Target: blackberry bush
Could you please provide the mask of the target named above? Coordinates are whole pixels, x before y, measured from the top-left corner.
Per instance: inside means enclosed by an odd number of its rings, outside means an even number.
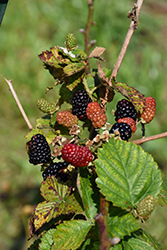
[[[150,140],[143,138],[132,141],[131,136],[136,130],[136,124],[145,120],[148,124],[155,115],[155,102],[152,97],[147,98],[141,93],[126,83],[116,82],[120,59],[116,63],[112,72],[106,68],[101,68],[100,61],[103,60],[102,55],[104,48],[96,46],[89,54],[89,48],[94,42],[87,41],[92,15],[89,15],[88,24],[84,33],[86,42],[85,51],[79,48],[74,35],[70,33],[66,38],[65,47],[57,45],[41,53],[39,58],[59,86],[59,99],[55,100],[56,106],[50,111],[47,102],[39,101],[40,110],[47,111],[48,115],[38,119],[35,128],[29,127],[31,131],[26,136],[29,147],[30,162],[34,164],[41,164],[42,180],[40,191],[44,201],[35,206],[33,215],[30,221],[30,237],[37,235],[39,240],[34,243],[31,248],[50,249],[106,249],[136,249],[136,245],[141,249],[158,249],[158,242],[143,230],[137,220],[147,220],[157,204],[167,206],[167,188],[166,181],[151,155],[144,151],[140,144]],[[108,108],[117,93],[122,94],[123,99],[117,103],[117,108],[115,112],[115,124],[110,125],[111,112]],[[138,22],[135,16],[140,7],[136,5],[127,17],[132,17],[133,25],[130,25],[130,31],[137,28]],[[98,59],[97,70],[91,70],[88,59]],[[93,0],[88,3],[90,14],[92,14]],[[69,109],[72,113],[63,110],[66,106],[66,102],[70,105]],[[46,131],[46,139],[42,134],[42,130]],[[52,157],[49,146],[47,140],[52,148]],[[61,125],[56,127],[55,122]],[[48,86],[49,90],[55,89]],[[127,35],[126,40],[131,36]]]

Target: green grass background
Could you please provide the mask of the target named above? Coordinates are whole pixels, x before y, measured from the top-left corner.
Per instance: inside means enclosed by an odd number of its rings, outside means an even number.
[[[37,55],[55,45],[64,45],[65,38],[68,32],[72,32],[76,35],[78,44],[84,50],[84,36],[79,32],[79,28],[85,28],[88,13],[87,0],[74,0],[68,1],[46,0],[16,0],[9,1],[0,30],[0,74],[7,78],[11,79],[16,92],[32,124],[35,125],[36,119],[43,116],[36,106],[36,100],[45,96],[46,87],[54,85],[54,80],[44,68]],[[29,244],[26,239],[28,235],[28,222],[32,207],[40,201],[39,188],[42,179],[39,167],[29,164],[25,146],[25,136],[28,131],[28,127],[25,123],[5,81],[0,76],[0,98],[1,102],[0,111],[0,154],[1,158],[0,175],[0,249],[11,250],[26,249]],[[145,95],[155,97],[157,104],[156,118],[146,128],[146,136],[161,133],[167,131],[167,120],[166,116],[167,110],[167,37],[167,0],[148,0],[144,2],[141,13],[139,28],[134,34],[129,45],[127,52],[117,76],[117,81],[127,82],[131,86],[135,87]],[[106,61],[102,66],[112,69],[115,63],[129,26],[130,20],[126,17],[133,5],[133,0],[121,0],[103,1],[95,1],[94,20],[97,24],[91,28],[91,40],[97,39],[96,45],[107,48],[103,56]],[[167,249],[167,208],[156,208],[151,217],[149,224],[144,225],[160,242],[163,250]],[[165,138],[143,144],[143,148],[153,155],[162,171],[167,172],[167,139]],[[110,110],[115,109],[116,102],[121,99],[121,95],[117,94],[112,103],[108,105],[107,112],[110,123],[115,122]],[[47,100],[56,101],[57,94],[55,89],[47,94]],[[132,139],[141,137],[140,125]],[[96,67],[95,60],[91,67]]]

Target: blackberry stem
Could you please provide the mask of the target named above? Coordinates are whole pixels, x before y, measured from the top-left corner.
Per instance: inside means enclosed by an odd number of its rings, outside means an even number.
[[[136,17],[135,15],[136,21],[136,23],[133,18],[130,24],[129,29],[126,36],[123,44],[119,55],[116,63],[112,72],[109,82],[109,86],[112,86],[112,78],[116,78],[118,72],[124,57],[128,46],[130,42],[132,36],[134,32],[137,28],[138,22],[139,13],[143,2],[143,0],[138,0],[137,3],[136,5],[135,3],[136,13]]]
[[[12,84],[12,80],[8,80],[4,77],[1,75],[0,76],[2,76],[7,83],[9,87],[9,89],[11,92],[17,104],[18,108],[19,108],[22,115],[26,123],[30,130],[34,129],[33,128],[23,108],[15,91]]]
[[[145,124],[141,123],[142,129],[141,128],[142,132],[142,137],[145,137]]]

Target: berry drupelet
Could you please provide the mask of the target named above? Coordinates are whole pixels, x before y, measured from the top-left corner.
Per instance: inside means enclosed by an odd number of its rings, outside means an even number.
[[[125,99],[123,99],[117,103],[117,110],[115,112],[115,120],[117,121],[121,118],[127,117],[131,118],[136,121],[137,117],[137,113],[133,104],[129,101]]]
[[[73,95],[72,99],[71,103],[72,101],[72,113],[78,117],[79,119],[83,121],[87,119],[86,111],[87,105],[91,102],[92,102],[91,98],[90,98],[85,90],[77,90]]]
[[[48,163],[51,157],[51,151],[49,146],[45,138],[42,134],[37,134],[33,136],[32,137],[28,144],[29,152],[29,162],[35,165],[39,164]]]
[[[123,140],[129,141],[128,140],[131,136],[132,131],[130,127],[131,126],[126,123],[121,122],[119,123],[115,123],[112,127],[110,131],[110,133],[114,133],[116,129],[117,131],[118,129],[119,135],[120,133],[120,138]]]
[[[42,174],[44,182],[48,176],[52,176],[53,175],[57,178],[58,178],[64,182],[65,182],[69,179],[69,175],[63,172],[62,170],[66,169],[69,164],[68,163],[64,161],[64,162],[53,163],[53,161],[49,166],[49,167],[45,169],[43,173]]]

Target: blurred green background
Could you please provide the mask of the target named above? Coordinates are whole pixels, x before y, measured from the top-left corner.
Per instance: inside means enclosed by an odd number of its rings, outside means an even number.
[[[36,100],[45,96],[46,87],[54,85],[54,80],[44,68],[38,57],[41,52],[47,50],[56,45],[64,46],[65,38],[68,32],[72,32],[76,35],[78,44],[84,50],[84,35],[79,32],[79,28],[85,28],[88,13],[87,0],[60,1],[56,0],[21,0],[9,1],[0,30],[0,74],[7,78],[11,79],[16,92],[32,124],[35,125],[35,120],[43,115],[36,107]],[[0,113],[1,120],[0,125],[0,154],[1,158],[0,177],[0,250],[21,250],[26,249],[31,242],[27,242],[28,232],[28,223],[33,207],[40,201],[39,188],[42,179],[39,167],[29,164],[25,144],[25,136],[28,129],[10,92],[7,83],[0,76],[0,98],[1,102]],[[140,17],[139,29],[134,33],[117,77],[117,81],[123,81],[136,88],[147,96],[152,96],[156,99],[157,105],[156,117],[146,128],[146,136],[161,133],[167,131],[167,121],[166,117],[167,109],[167,36],[167,0],[146,0],[143,5]],[[95,2],[94,20],[97,24],[91,28],[91,40],[97,39],[96,45],[107,48],[103,56],[106,61],[102,66],[112,69],[115,63],[129,26],[130,21],[127,17],[128,12],[132,9],[134,1],[128,0],[120,0],[104,1],[100,0]],[[149,224],[144,225],[160,242],[163,250],[167,249],[167,208],[157,207],[151,216]],[[167,137],[143,145],[144,149],[153,155],[159,166],[163,171],[167,173]],[[116,102],[122,98],[118,93],[112,103],[108,105],[107,112],[110,123],[115,122],[110,110],[115,109]],[[46,98],[51,102],[56,100],[56,88],[47,94]],[[141,138],[141,128],[140,125],[132,139]],[[96,67],[95,60],[91,67]]]

